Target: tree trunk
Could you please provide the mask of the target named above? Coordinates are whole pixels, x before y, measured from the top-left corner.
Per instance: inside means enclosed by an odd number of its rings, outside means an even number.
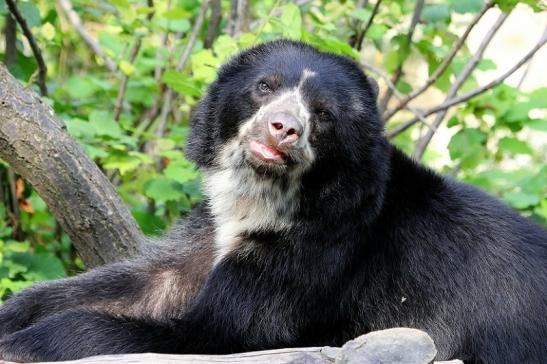
[[[51,108],[42,102],[34,92],[22,86],[7,70],[4,66],[0,64],[0,157],[11,165],[15,171],[29,181],[44,200],[62,227],[70,237],[87,266],[92,267],[129,257],[137,251],[139,244],[145,240],[128,209],[119,198],[113,186],[75,140],[67,132],[64,123],[55,116]]]

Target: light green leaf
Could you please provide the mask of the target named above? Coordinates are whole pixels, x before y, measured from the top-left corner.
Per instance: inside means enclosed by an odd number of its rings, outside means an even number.
[[[528,144],[522,141],[515,138],[507,137],[503,137],[499,142],[498,146],[502,151],[507,152],[514,154],[531,154],[532,150]]]
[[[169,20],[177,20],[186,19],[190,17],[191,13],[179,7],[178,7],[165,11],[161,16]]]
[[[26,21],[29,27],[35,27],[41,25],[41,19],[40,12],[37,6],[32,2],[22,2],[17,5],[19,10]]]
[[[163,171],[165,176],[180,183],[185,183],[195,179],[200,175],[191,163],[185,160],[172,161]]]
[[[378,40],[382,39],[382,38],[388,29],[388,27],[382,24],[372,24],[366,34],[366,38],[372,39],[374,40]]]
[[[531,120],[524,125],[532,129],[544,132],[547,132],[547,120],[543,119],[534,119],[536,120]]]
[[[12,258],[13,262],[24,266],[28,268],[23,274],[23,275],[27,280],[36,281],[56,279],[67,276],[62,263],[54,254],[50,253],[33,254],[33,255],[26,253],[13,253]]]
[[[41,27],[40,32],[42,36],[46,39],[50,41],[55,37],[55,32],[56,34],[55,28],[51,23],[47,22]]]
[[[484,4],[484,0],[450,0],[450,4],[453,9],[458,13],[467,13],[469,12],[474,13],[479,12],[482,8]]]
[[[216,79],[217,69],[220,63],[220,60],[214,56],[213,52],[209,49],[204,49],[197,52],[191,56],[192,71],[194,79],[201,80],[207,83],[214,81]]]
[[[134,155],[128,154],[121,152],[113,152],[104,159],[103,166],[106,169],[115,169],[119,170],[120,174],[124,175],[128,172],[132,171],[136,169],[142,165],[142,160]]]
[[[283,32],[283,36],[288,38],[295,39],[300,39],[302,34],[302,21],[301,16],[300,9],[295,3],[289,2],[284,8],[280,19],[284,26]]]
[[[122,136],[122,131],[118,123],[115,121],[110,113],[106,111],[93,111],[89,116],[89,120],[95,129],[97,134],[114,138],[118,138]]]
[[[494,70],[497,69],[497,65],[490,59],[482,59],[477,66],[477,70],[478,69],[482,71]]]
[[[64,121],[70,134],[80,139],[88,138],[92,137],[96,134],[96,130],[94,126],[87,121],[78,118],[75,118]]]
[[[519,191],[520,192],[508,192],[503,195],[503,199],[507,202],[513,207],[519,209],[525,209],[531,206],[537,205],[540,201],[540,198],[536,195],[523,192]]]
[[[190,95],[196,97],[201,97],[202,91],[198,84],[189,76],[185,73],[179,72],[172,70],[167,70],[162,77],[162,81],[166,83],[170,87],[176,91],[184,95]]]
[[[447,4],[436,4],[434,5],[429,5],[425,7],[422,13],[422,17],[425,21],[434,23],[439,22],[443,22],[447,21],[450,17],[450,10]]]
[[[367,9],[363,8],[361,8],[354,10],[351,14],[351,16],[361,21],[362,22],[367,22],[371,14],[371,11]]]
[[[89,78],[85,76],[78,76],[74,75],[76,76],[71,76],[65,84],[64,88],[68,93],[71,98],[76,99],[83,99],[88,98],[100,89],[98,86],[91,82]]]
[[[157,201],[163,201],[176,200],[182,197],[184,193],[178,183],[170,179],[164,178],[157,178],[149,181],[145,183],[144,187],[144,191],[145,195]]]

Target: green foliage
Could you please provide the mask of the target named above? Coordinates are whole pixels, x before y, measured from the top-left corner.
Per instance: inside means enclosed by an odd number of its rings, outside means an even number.
[[[104,60],[92,52],[52,0],[20,0],[18,4],[44,54],[48,67],[49,102],[66,124],[68,130],[114,183],[144,232],[158,235],[202,198],[199,188],[199,174],[183,153],[190,112],[213,80],[220,65],[236,52],[260,42],[284,37],[306,41],[320,49],[376,64],[387,73],[393,72],[408,61],[425,65],[431,76],[446,57],[461,33],[452,19],[477,14],[484,7],[485,0],[442,0],[426,3],[411,42],[407,38],[408,25],[416,1],[402,0],[383,2],[366,35],[361,53],[348,42],[371,19],[374,2],[363,8],[357,8],[357,1],[337,1],[315,0],[302,5],[284,0],[251,1],[249,28],[237,38],[227,35],[230,1],[222,0],[222,22],[210,49],[204,46],[210,13],[186,64],[180,70],[176,66],[189,40],[201,3],[197,0],[154,1],[154,10],[143,0],[123,0],[107,1],[73,0],[72,4],[88,30],[119,70],[115,75],[104,66]],[[546,107],[547,87],[527,93],[504,84],[453,109],[446,124],[449,134],[448,151],[429,149],[425,159],[447,173],[457,173],[459,177],[496,195],[521,212],[543,223],[547,220],[545,144],[538,149],[538,142],[547,133]],[[33,209],[13,217],[13,197],[9,197],[13,181],[8,180],[7,166],[0,166],[0,275],[0,298],[35,281],[71,274],[82,267],[66,235],[61,232],[42,200],[26,185],[23,197],[16,204],[26,201]],[[17,61],[8,65],[12,75],[31,85],[38,65],[19,30]],[[431,87],[445,93],[471,56],[465,45],[450,66]],[[392,141],[411,154],[417,139],[426,129],[422,124],[399,135]],[[506,11],[521,2],[538,12],[546,8],[533,0],[497,0],[497,6]],[[400,94],[409,94],[419,86],[403,73],[396,85]],[[161,120],[166,88],[176,91],[171,107]],[[117,100],[124,76],[129,78],[118,118],[116,112]],[[478,73],[497,68],[492,60],[484,59],[478,65]],[[387,124],[387,130],[404,121],[408,114],[399,113]],[[0,29],[4,28],[7,10],[0,0]],[[478,83],[473,75],[465,83],[461,91],[473,89]],[[136,58],[130,56],[136,43],[141,43]],[[0,47],[0,60],[5,51]]]

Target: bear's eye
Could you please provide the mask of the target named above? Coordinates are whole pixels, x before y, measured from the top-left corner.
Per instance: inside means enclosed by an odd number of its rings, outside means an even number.
[[[327,110],[323,109],[317,109],[315,112],[319,120],[324,121],[328,120],[330,118],[330,114]]]
[[[272,88],[266,83],[266,82],[263,81],[259,82],[257,87],[260,92],[264,94],[267,94],[273,92]]]

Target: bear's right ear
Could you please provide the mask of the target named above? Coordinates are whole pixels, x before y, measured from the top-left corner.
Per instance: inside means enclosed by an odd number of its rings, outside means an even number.
[[[186,158],[194,162],[200,167],[207,167],[212,163],[213,157],[213,140],[212,136],[215,132],[211,129],[214,127],[213,123],[208,120],[211,118],[211,107],[210,96],[208,93],[198,104],[191,114],[190,119],[190,132],[188,136],[185,151]]]
[[[376,80],[371,77],[367,75],[366,77],[369,84],[373,93],[373,96],[375,100],[378,98],[379,90],[379,86]]]

